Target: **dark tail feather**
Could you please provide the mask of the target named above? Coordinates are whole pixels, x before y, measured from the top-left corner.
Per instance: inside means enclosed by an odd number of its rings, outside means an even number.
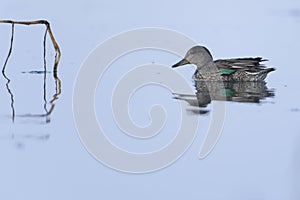
[[[269,72],[275,71],[275,68],[268,68],[264,69],[264,70],[260,72],[260,74],[258,78],[260,80],[264,80]]]
[[[272,67],[273,68],[267,68],[265,69],[266,73],[268,73],[276,70],[276,69]]]

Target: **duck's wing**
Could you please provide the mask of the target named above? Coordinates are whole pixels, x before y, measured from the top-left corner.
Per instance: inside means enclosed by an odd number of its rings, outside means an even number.
[[[244,69],[259,68],[266,68],[264,67],[266,66],[261,63],[268,60],[261,58],[263,57],[256,57],[254,58],[239,58],[227,59],[223,59],[215,60],[214,62],[217,66],[218,68],[229,69],[234,68],[232,69],[238,68],[236,69],[246,68]]]
[[[237,71],[257,72],[261,71],[262,70],[266,70],[266,66],[261,63],[268,60],[261,58],[263,57],[256,57],[254,58],[239,58],[227,59],[223,59],[215,60],[214,62],[222,75],[226,75],[231,74]],[[274,70],[273,67],[272,70]]]

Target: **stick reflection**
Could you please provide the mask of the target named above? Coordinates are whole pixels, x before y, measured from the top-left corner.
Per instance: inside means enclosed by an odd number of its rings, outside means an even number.
[[[44,24],[46,28],[43,41],[43,64],[44,70],[40,72],[31,72],[34,73],[43,73],[44,76],[43,81],[43,95],[44,105],[43,107],[45,112],[41,114],[36,114],[16,115],[19,117],[46,117],[46,123],[50,123],[50,116],[53,111],[55,106],[55,102],[58,98],[61,93],[61,81],[58,76],[57,70],[61,55],[59,47],[55,39],[51,30],[50,25],[47,21],[43,20],[34,21],[28,22],[21,22],[9,20],[0,20],[0,23],[7,23],[12,24],[10,45],[8,53],[2,69],[2,74],[6,81],[6,90],[10,96],[11,104],[11,110],[12,114],[11,117],[13,122],[15,121],[16,113],[14,105],[14,96],[12,91],[10,88],[11,79],[5,73],[8,62],[12,52],[13,43],[14,39],[14,30],[15,24],[27,25]],[[47,97],[47,72],[46,49],[46,43],[47,35],[49,35],[52,43],[55,50],[55,55],[53,67],[53,79],[55,83],[55,92],[52,97],[48,102]],[[46,108],[48,104],[50,104],[50,108]]]
[[[6,75],[5,72],[6,67],[10,56],[11,56],[12,48],[14,37],[14,24],[12,24],[11,34],[10,47],[8,53],[8,54],[4,63],[2,70],[2,74],[4,78],[5,78],[7,82],[6,83],[6,88],[10,96],[11,102],[12,118],[13,123],[14,121],[15,116],[14,101],[14,96],[11,90],[10,89],[9,85],[11,81]]]

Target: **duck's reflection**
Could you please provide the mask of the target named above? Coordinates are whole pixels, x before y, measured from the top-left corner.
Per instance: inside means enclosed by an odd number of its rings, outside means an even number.
[[[174,93],[174,98],[180,100],[186,101],[191,107],[188,110],[193,113],[198,114],[205,114],[209,112],[207,105],[211,103],[212,100],[221,101],[227,101],[245,103],[254,103],[259,104],[263,99],[275,96],[274,91],[270,89],[266,86],[266,82],[262,81],[256,82],[223,82],[195,81],[195,88],[196,90],[195,94],[178,94]]]

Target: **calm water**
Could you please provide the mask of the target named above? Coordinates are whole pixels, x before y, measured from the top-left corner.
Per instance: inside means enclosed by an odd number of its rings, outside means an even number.
[[[49,39],[47,43],[48,73],[36,73],[43,69],[43,43],[44,26],[25,27],[16,25],[13,52],[6,69],[6,74],[10,81],[7,88],[7,80],[1,75],[0,94],[1,98],[0,111],[0,199],[97,199],[101,198],[118,199],[184,199],[260,199],[264,200],[299,199],[300,173],[300,102],[300,86],[297,82],[300,71],[298,60],[300,43],[300,2],[291,0],[283,2],[261,1],[247,3],[238,1],[222,2],[213,1],[205,2],[165,2],[153,1],[149,3],[134,1],[129,4],[109,1],[94,2],[86,1],[68,3],[51,1],[42,4],[38,1],[16,2],[3,0],[0,9],[0,19],[30,20],[45,19],[50,21],[52,29],[62,51],[62,58],[59,66],[58,77],[54,77],[51,71],[54,53]],[[245,95],[240,100],[246,97],[247,103],[232,101],[226,102],[226,116],[220,139],[211,153],[204,159],[198,159],[199,150],[210,122],[212,107],[205,98],[201,108],[189,105],[191,99],[199,103],[198,96],[191,95],[185,105],[183,115],[199,118],[199,127],[194,142],[182,157],[169,167],[152,173],[136,175],[118,172],[107,167],[92,157],[81,143],[75,127],[72,109],[72,95],[76,76],[84,60],[97,45],[114,35],[135,28],[152,26],[176,30],[192,38],[200,44],[207,46],[215,58],[251,56],[263,56],[269,60],[266,64],[277,69],[268,76],[266,85],[247,86],[243,85],[227,86],[232,90],[225,90],[226,94]],[[180,101],[173,99],[187,97],[176,95],[162,87],[153,85],[146,86],[135,93],[129,103],[129,109],[133,120],[142,127],[149,123],[148,110],[154,104],[164,105],[167,115],[165,127],[158,136],[147,140],[138,140],[127,136],[120,131],[114,122],[110,107],[111,92],[119,78],[135,66],[153,62],[171,66],[181,58],[166,52],[151,50],[144,50],[125,55],[113,63],[99,84],[96,93],[96,115],[110,133],[107,137],[117,145],[129,151],[148,152],[162,147],[174,137],[173,133],[178,129],[180,111],[178,107]],[[10,25],[0,24],[0,60],[2,65],[9,49]],[[192,65],[176,69],[186,80],[195,91],[206,91],[202,87],[195,88],[191,77],[194,71]],[[58,78],[61,82],[61,94],[58,88]],[[11,119],[15,111],[14,123]]]

